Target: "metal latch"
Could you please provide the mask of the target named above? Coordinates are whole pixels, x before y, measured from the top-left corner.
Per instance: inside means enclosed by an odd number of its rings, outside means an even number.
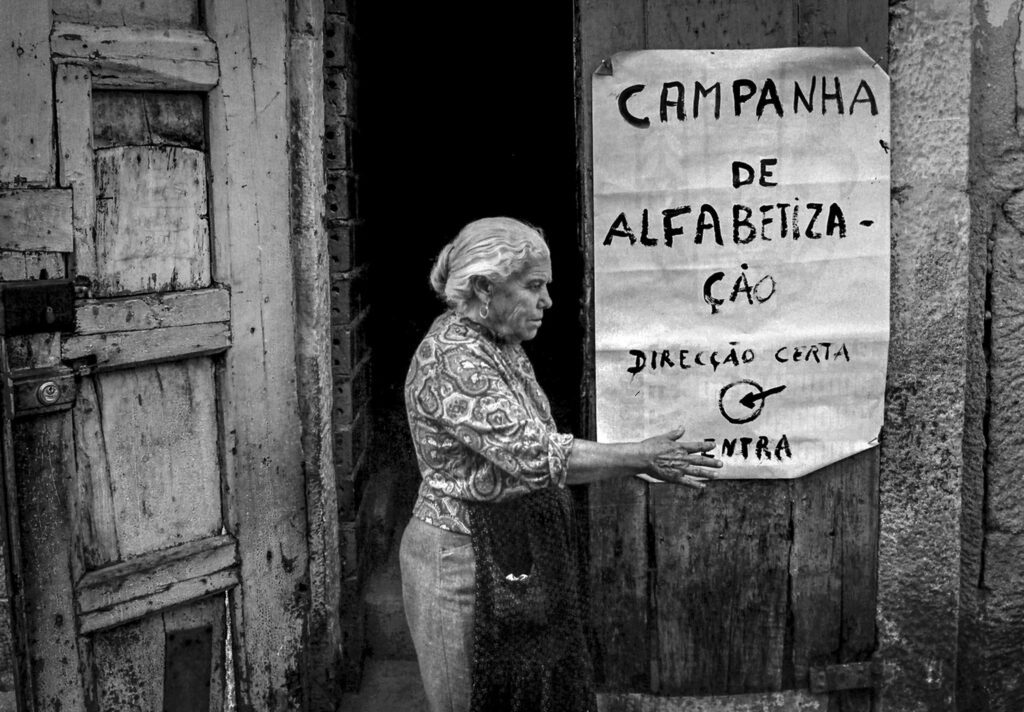
[[[73,331],[75,327],[75,290],[72,279],[0,282],[0,337]],[[5,364],[0,364],[4,375],[0,388],[11,393],[7,406],[13,410],[7,412],[17,418],[63,410],[73,406],[78,391],[73,370],[65,366],[8,371]]]
[[[73,331],[75,324],[75,312],[74,307],[75,289],[71,279],[54,280],[0,282],[0,334],[8,336]]]
[[[13,397],[13,418],[19,418],[44,414],[72,408],[77,396],[78,386],[73,369],[65,367],[55,367],[17,371],[11,374],[9,382]]]
[[[833,691],[848,690],[876,687],[882,675],[882,666],[879,660],[812,667],[809,670],[809,684],[811,692],[817,694]]]

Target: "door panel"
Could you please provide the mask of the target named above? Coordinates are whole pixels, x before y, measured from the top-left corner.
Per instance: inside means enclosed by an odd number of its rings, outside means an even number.
[[[220,471],[218,459],[215,384],[212,359],[198,358],[114,371],[83,379],[74,412],[79,485],[90,497],[83,501],[82,542],[87,570],[221,532]]]
[[[123,146],[97,150],[95,156],[97,211],[95,229],[97,265],[91,291],[96,297],[200,288],[210,285],[209,232],[207,219],[206,162],[202,151],[172,146]]]
[[[287,16],[275,2],[243,1],[201,12],[195,0],[121,1],[53,0],[57,21],[50,35],[58,159],[55,183],[0,191],[0,220],[14,237],[0,241],[0,280],[74,278],[74,332],[9,336],[0,341],[5,430],[4,448],[11,549],[13,591],[22,605],[12,610],[23,663],[20,678],[24,710],[221,710],[231,688],[241,708],[283,709],[296,705],[302,690],[296,685],[306,574],[304,493],[298,437],[288,212],[285,47]],[[230,56],[246,47],[246,83],[221,86],[220,55]],[[239,674],[227,684],[227,652]],[[54,397],[41,405],[39,386]]]
[[[870,689],[817,695],[807,692],[811,667],[869,660],[874,648],[878,515],[878,453],[869,451],[795,481],[730,481],[714,483],[703,493],[634,481],[600,483],[589,491],[592,606],[599,647],[598,666],[609,709],[717,709],[716,705],[770,709],[794,703],[793,693],[809,708],[856,710],[870,707]],[[679,3],[666,0],[580,0],[580,150],[584,158],[585,222],[590,216],[590,76],[604,58],[627,49],[751,48],[806,45],[862,46],[885,66],[888,6],[877,0],[835,3],[812,0],[737,3],[729,0]],[[592,226],[588,221],[582,246],[592,264]],[[586,399],[593,403],[592,383]]]
[[[94,149],[124,146],[177,146],[201,151],[205,150],[206,136],[204,95],[196,92],[131,91],[124,90],[100,89],[92,93],[92,128]]]
[[[160,76],[146,55],[133,64],[122,55],[138,39],[130,31],[121,39],[108,30],[64,25],[56,30],[54,48],[59,52],[69,36],[80,36],[84,47],[102,37],[108,40],[99,63],[61,62],[55,77],[62,183],[72,190],[73,202],[67,223],[73,234],[74,273],[80,293],[76,334],[50,340],[51,355],[75,371],[76,396],[55,419],[62,461],[45,468],[30,458],[14,468],[20,484],[47,470],[58,496],[28,488],[19,493],[20,517],[26,551],[26,589],[62,592],[42,607],[34,594],[25,595],[32,698],[38,709],[164,709],[165,699],[195,706],[197,690],[206,691],[200,708],[221,709],[224,689],[225,602],[223,592],[238,585],[237,544],[225,531],[221,494],[223,481],[216,355],[229,347],[230,301],[226,290],[211,288],[211,263],[204,104],[201,95],[126,90],[133,84],[159,85]],[[33,438],[52,431],[28,415],[17,421],[16,453]],[[154,45],[151,52],[166,59],[182,43],[180,37]],[[58,552],[51,543],[57,527],[67,532]],[[39,368],[44,353],[37,349],[26,364]],[[104,81],[118,83],[119,91],[93,90]],[[52,635],[56,620],[66,632],[66,642]]]
[[[787,652],[788,574],[791,510],[788,489],[773,482],[729,482],[716,483],[701,494],[687,488],[650,488],[648,513],[654,533],[651,575],[654,594],[652,656],[657,677],[651,684],[659,692],[695,694],[732,693],[782,689]]]

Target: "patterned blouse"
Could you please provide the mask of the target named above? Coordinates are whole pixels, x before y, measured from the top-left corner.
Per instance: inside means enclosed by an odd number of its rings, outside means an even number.
[[[445,530],[469,534],[468,522],[462,500],[495,501],[516,497],[544,487],[565,485],[568,460],[575,437],[557,432],[548,401],[521,346],[500,342],[489,329],[449,310],[435,321],[415,353],[404,387],[407,412],[422,479],[413,515]]]

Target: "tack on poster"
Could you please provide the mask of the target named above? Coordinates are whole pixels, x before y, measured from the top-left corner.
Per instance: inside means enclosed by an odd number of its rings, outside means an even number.
[[[875,446],[882,422],[889,325],[889,79],[882,70],[859,48],[789,48],[760,50],[668,50],[619,53],[601,65],[593,77],[593,167],[596,380],[598,438],[605,441],[636,440],[685,424],[689,439],[710,438],[729,478],[794,478]]]

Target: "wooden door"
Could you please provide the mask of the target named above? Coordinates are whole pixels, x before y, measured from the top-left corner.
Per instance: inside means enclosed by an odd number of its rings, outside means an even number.
[[[874,650],[878,520],[878,453],[876,448],[794,481],[725,481],[712,484],[701,496],[691,489],[651,486],[637,480],[603,483],[589,491],[592,603],[599,646],[598,667],[609,710],[771,709],[868,710],[871,704],[871,657]],[[579,40],[580,152],[584,157],[585,233],[582,246],[592,265],[590,91],[591,75],[602,59],[622,50],[744,48],[796,46],[861,46],[885,68],[888,6],[879,0],[771,0],[763,3],[728,0],[579,0]],[[592,383],[584,394],[593,408]]]
[[[285,4],[258,0],[201,4],[196,0],[133,1],[54,0],[40,12],[24,13],[5,3],[5,35],[43,37],[34,48],[44,69],[27,90],[30,97],[52,93],[32,138],[56,147],[50,165],[0,197],[5,213],[25,217],[15,224],[27,237],[19,242],[5,235],[5,265],[20,265],[19,279],[71,278],[75,291],[73,327],[61,333],[38,328],[4,338],[7,510],[22,710],[222,710],[233,692],[240,709],[291,709],[301,705],[299,657],[306,592],[305,510],[295,386],[294,322],[289,242]],[[12,143],[4,152],[19,155],[26,146]],[[43,119],[53,109],[52,134]]]

